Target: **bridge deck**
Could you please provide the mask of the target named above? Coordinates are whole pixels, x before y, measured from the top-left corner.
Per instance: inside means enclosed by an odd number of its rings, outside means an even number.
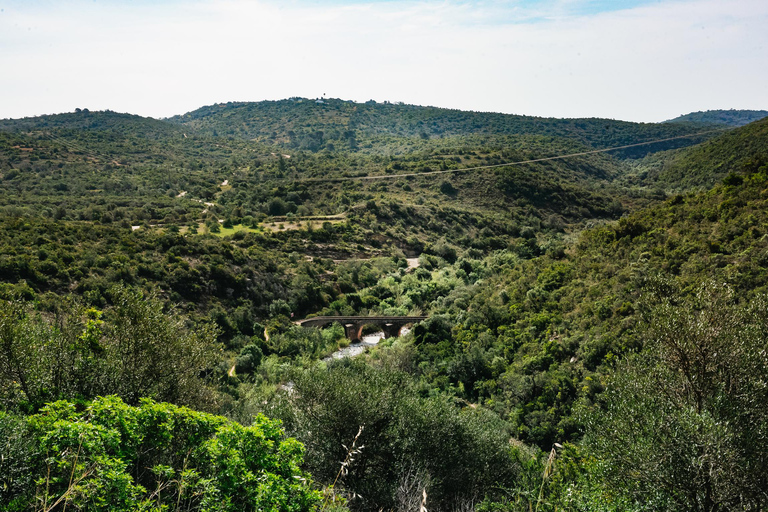
[[[423,321],[427,319],[427,316],[319,316],[302,320],[295,322],[299,325],[311,325],[316,324],[337,322],[342,323],[384,323],[389,322],[406,323]]]

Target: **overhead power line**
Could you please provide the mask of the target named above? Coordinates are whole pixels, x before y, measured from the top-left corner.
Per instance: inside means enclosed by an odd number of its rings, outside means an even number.
[[[495,164],[463,168],[409,173],[346,177],[324,178],[307,178],[292,180],[299,182],[333,182],[390,179],[396,179],[406,177],[416,177],[441,174],[465,172],[483,170],[508,166],[512,166],[556,160],[601,153],[636,147],[674,140],[699,136],[714,133],[720,133],[724,131],[720,129],[716,129],[692,134],[671,137],[638,143],[630,144],[608,148],[586,151],[561,155]]]
[[[70,153],[74,153],[78,152],[95,160],[99,160],[99,155],[92,151],[72,141],[56,135],[50,132],[41,132],[42,136],[53,142],[60,144],[66,148]]]

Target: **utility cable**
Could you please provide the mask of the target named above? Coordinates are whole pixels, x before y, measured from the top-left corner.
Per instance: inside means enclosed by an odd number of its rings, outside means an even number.
[[[722,133],[723,129],[717,129],[691,134],[671,137],[644,142],[630,144],[608,148],[587,151],[555,156],[538,158],[504,163],[456,169],[452,169],[411,173],[381,175],[327,178],[307,178],[292,180],[298,182],[329,182],[352,181],[387,179],[396,179],[406,177],[412,177],[483,170],[508,166],[512,166],[556,160],[601,153],[636,147],[686,138],[689,138],[712,133]]]
[[[41,131],[42,136],[55,143],[60,144],[66,148],[69,153],[80,153],[95,160],[99,160],[99,155],[92,151],[83,147],[72,141],[56,135],[50,132]]]

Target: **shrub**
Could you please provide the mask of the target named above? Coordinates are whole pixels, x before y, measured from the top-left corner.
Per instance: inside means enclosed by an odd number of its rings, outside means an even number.
[[[117,287],[108,293],[115,305],[103,313],[93,308],[87,309],[75,303],[62,303],[58,318],[51,321],[32,311],[29,304],[19,301],[0,301],[0,401],[10,409],[37,409],[47,402],[62,398],[78,398],[91,399],[99,395],[115,394],[132,405],[138,404],[141,397],[149,397],[173,403],[203,407],[211,403],[214,394],[199,375],[213,366],[217,358],[216,330],[208,324],[188,329],[183,318],[166,312],[157,297],[145,297],[138,291]]]
[[[665,293],[653,308],[646,308],[645,350],[622,361],[601,400],[602,410],[588,418],[588,444],[601,462],[601,474],[613,492],[656,509],[675,510],[758,510],[764,505],[768,484],[768,455],[760,447],[768,443],[768,364],[765,358],[765,341],[768,334],[768,299],[760,295],[747,306],[734,305],[733,294],[729,289],[711,283],[700,288],[694,297],[684,299]]]
[[[73,402],[61,401],[48,405],[37,414],[24,420],[26,431],[34,440],[35,454],[32,460],[11,459],[10,465],[29,463],[36,486],[27,484],[25,488],[11,487],[12,491],[0,494],[0,508],[7,510],[11,503],[29,508],[41,504],[54,508],[58,502],[65,508],[94,511],[183,510],[222,512],[273,510],[297,512],[311,510],[319,501],[319,495],[299,468],[303,459],[303,446],[294,439],[286,439],[279,423],[258,415],[249,428],[220,417],[145,399],[138,408],[129,406],[116,397],[97,398],[80,413]],[[8,453],[15,455],[7,446],[1,446],[4,464]],[[8,424],[0,419],[0,426]]]
[[[429,482],[428,494],[434,510],[443,510],[462,500],[495,493],[498,483],[510,485],[516,480],[517,466],[509,451],[509,433],[506,423],[489,411],[459,408],[445,396],[422,397],[406,373],[372,367],[352,358],[294,374],[295,392],[278,398],[271,405],[271,415],[283,418],[290,435],[296,435],[307,447],[307,469],[322,483],[331,484],[339,471],[338,461],[344,460],[346,449],[361,425],[365,427],[359,441],[365,446],[349,467],[343,483],[349,493],[361,495],[363,499],[350,502],[351,507],[364,510],[391,509],[395,506],[399,483],[410,475],[423,474]]]
[[[263,353],[259,346],[253,344],[249,344],[242,349],[239,356],[236,361],[235,369],[238,374],[244,373],[248,374],[253,372],[260,364],[263,357]]]

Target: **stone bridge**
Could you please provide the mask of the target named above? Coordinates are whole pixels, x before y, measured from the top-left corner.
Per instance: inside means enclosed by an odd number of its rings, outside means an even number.
[[[344,327],[346,336],[352,343],[361,341],[363,326],[371,324],[380,326],[386,338],[398,336],[403,326],[420,322],[428,318],[427,316],[322,316],[305,319],[295,323],[303,327],[321,327],[336,322],[340,323]]]

